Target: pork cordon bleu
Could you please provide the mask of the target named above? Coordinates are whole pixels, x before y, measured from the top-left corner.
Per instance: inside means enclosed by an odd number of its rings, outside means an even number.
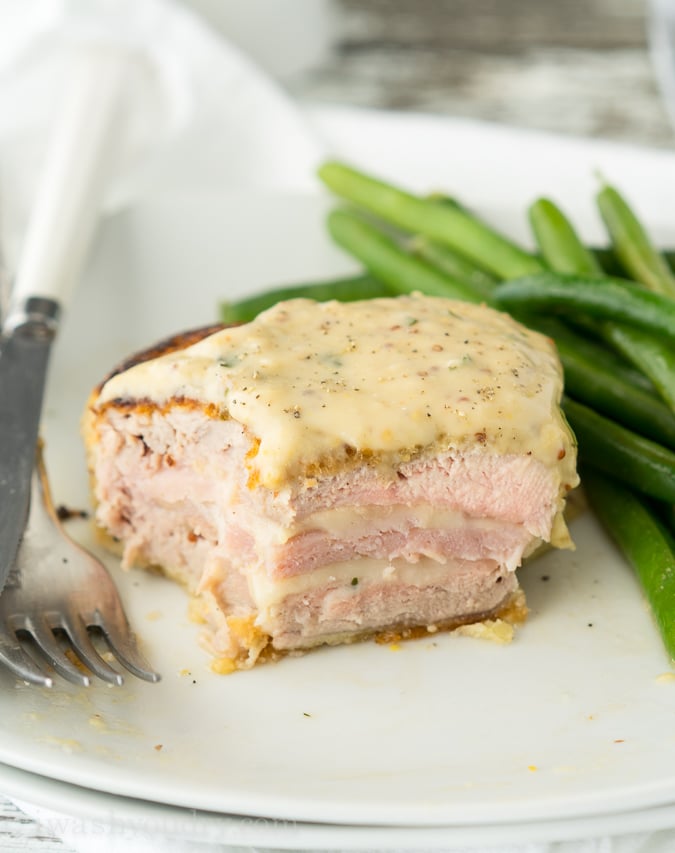
[[[123,566],[157,567],[186,586],[195,599],[217,670],[249,669],[256,661],[323,644],[337,644],[384,633],[405,635],[479,622],[505,612],[520,595],[515,570],[542,541],[566,548],[571,544],[563,516],[566,495],[577,483],[575,442],[561,412],[562,372],[552,341],[488,307],[416,295],[347,303],[295,300],[279,303],[248,324],[205,332],[141,356],[110,376],[91,396],[83,423],[99,529],[123,552]]]

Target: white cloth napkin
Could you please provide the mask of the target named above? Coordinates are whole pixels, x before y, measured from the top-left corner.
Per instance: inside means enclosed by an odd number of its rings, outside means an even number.
[[[0,0],[0,236],[10,270],[13,266],[33,198],[47,144],[67,74],[80,45],[120,45],[142,58],[145,72],[128,95],[126,131],[106,200],[107,209],[118,207],[169,184],[173,189],[203,184],[224,189],[254,188],[297,190],[311,187],[321,148],[298,110],[274,83],[232,45],[217,36],[188,9],[170,0],[7,0]]]
[[[323,151],[313,126],[290,100],[237,50],[219,38],[181,6],[166,0],[0,0],[0,229],[10,268],[18,250],[36,185],[36,177],[60,91],[73,52],[83,43],[122,43],[143,57],[148,71],[128,105],[130,116],[127,134],[105,203],[110,210],[161,188],[217,186],[227,190],[244,187],[301,190],[314,185],[314,171]],[[16,804],[72,848],[83,853],[210,853],[236,848],[155,836],[130,828],[106,831],[22,800]],[[675,836],[669,832],[582,841],[483,848],[483,853],[663,853],[675,849]]]

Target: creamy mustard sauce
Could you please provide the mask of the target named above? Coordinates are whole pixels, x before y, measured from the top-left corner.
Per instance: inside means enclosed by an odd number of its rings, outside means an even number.
[[[294,300],[277,304],[247,324],[221,331],[184,350],[137,365],[106,382],[98,404],[114,400],[150,399],[161,404],[177,396],[218,405],[260,441],[257,454],[248,461],[260,484],[275,489],[313,464],[345,448],[396,460],[398,453],[479,446],[494,453],[530,453],[547,467],[558,469],[562,484],[576,485],[573,437],[559,410],[563,373],[551,340],[527,329],[508,316],[484,306],[416,295],[349,303]]]

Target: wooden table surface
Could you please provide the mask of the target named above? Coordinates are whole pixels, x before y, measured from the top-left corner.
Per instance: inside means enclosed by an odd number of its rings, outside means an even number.
[[[334,49],[312,68],[282,80],[298,100],[428,112],[481,119],[569,134],[594,136],[667,148],[674,145],[675,138],[655,82],[646,41],[646,0],[336,0]],[[69,849],[0,796],[0,852],[30,851],[70,853]]]
[[[341,0],[335,51],[316,68],[288,82],[292,92],[301,98],[398,110],[416,110],[481,119],[575,135],[594,136],[663,147],[673,146],[675,138],[656,85],[648,51],[646,0]]]

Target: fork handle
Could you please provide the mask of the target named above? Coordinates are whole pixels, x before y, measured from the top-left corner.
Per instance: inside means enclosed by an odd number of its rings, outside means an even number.
[[[111,159],[116,148],[122,99],[133,62],[128,54],[118,48],[84,48],[76,63],[73,80],[57,124],[52,133],[42,177],[22,248],[11,297],[10,319],[12,313],[25,313],[25,305],[34,297],[51,300],[61,305],[67,302],[72,293],[94,231]]]

